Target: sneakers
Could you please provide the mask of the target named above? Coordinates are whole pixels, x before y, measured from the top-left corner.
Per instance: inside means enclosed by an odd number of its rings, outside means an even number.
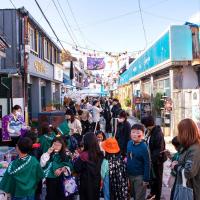
[[[146,199],[147,200],[154,200],[156,196],[152,194],[149,194]]]

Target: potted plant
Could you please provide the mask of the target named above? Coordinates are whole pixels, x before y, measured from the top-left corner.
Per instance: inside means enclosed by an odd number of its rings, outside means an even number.
[[[48,112],[56,110],[56,109],[53,102],[49,102],[46,106],[45,110]]]
[[[163,94],[159,92],[157,93],[156,94],[156,95],[153,99],[153,106],[155,113],[156,119],[156,123],[157,125],[161,125],[162,122],[161,117],[161,108],[163,108],[163,99],[162,101]]]
[[[124,102],[125,100],[125,106],[127,107],[131,107],[131,100],[128,96],[127,98],[125,98]]]

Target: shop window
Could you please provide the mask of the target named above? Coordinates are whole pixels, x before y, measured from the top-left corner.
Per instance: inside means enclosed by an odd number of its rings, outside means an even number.
[[[170,97],[171,96],[170,92],[170,88],[164,90],[164,94],[165,96]]]
[[[154,94],[155,96],[157,92],[159,92],[165,95],[166,96],[170,97],[171,90],[170,89],[170,82],[169,78],[162,80],[158,80],[154,82]]]
[[[165,79],[164,82],[164,87],[166,88],[170,88],[170,83],[169,79]]]
[[[34,53],[38,53],[38,48],[39,44],[38,40],[39,42],[38,38],[39,40],[38,31],[30,26],[29,27],[29,40],[31,52],[32,50]]]
[[[144,93],[149,94],[150,96],[151,92],[151,85],[148,81],[148,83],[144,83],[143,85],[143,89]]]
[[[161,79],[158,83],[158,88],[160,89],[164,89],[164,81],[162,80]]]

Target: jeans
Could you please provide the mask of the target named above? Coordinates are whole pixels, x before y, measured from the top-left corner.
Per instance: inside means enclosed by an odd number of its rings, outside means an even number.
[[[34,200],[36,198],[32,197],[11,197],[11,200]]]
[[[106,175],[103,181],[103,186],[104,200],[110,200],[110,196],[109,183],[109,175]]]
[[[137,176],[129,176],[129,178],[131,185],[131,193],[133,193],[134,200],[145,200],[146,194],[146,186],[143,186],[143,176],[141,175]]]

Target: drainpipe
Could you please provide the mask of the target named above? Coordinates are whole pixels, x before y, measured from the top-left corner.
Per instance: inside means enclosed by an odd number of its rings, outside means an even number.
[[[26,123],[28,124],[28,95],[28,89],[27,80],[28,64],[28,54],[25,50],[26,50],[26,45],[28,45],[28,16],[26,15],[23,17],[24,21],[24,25],[23,29],[24,27],[23,33],[24,31],[24,42],[23,46],[24,50],[24,72],[23,80],[24,96],[24,114]]]

